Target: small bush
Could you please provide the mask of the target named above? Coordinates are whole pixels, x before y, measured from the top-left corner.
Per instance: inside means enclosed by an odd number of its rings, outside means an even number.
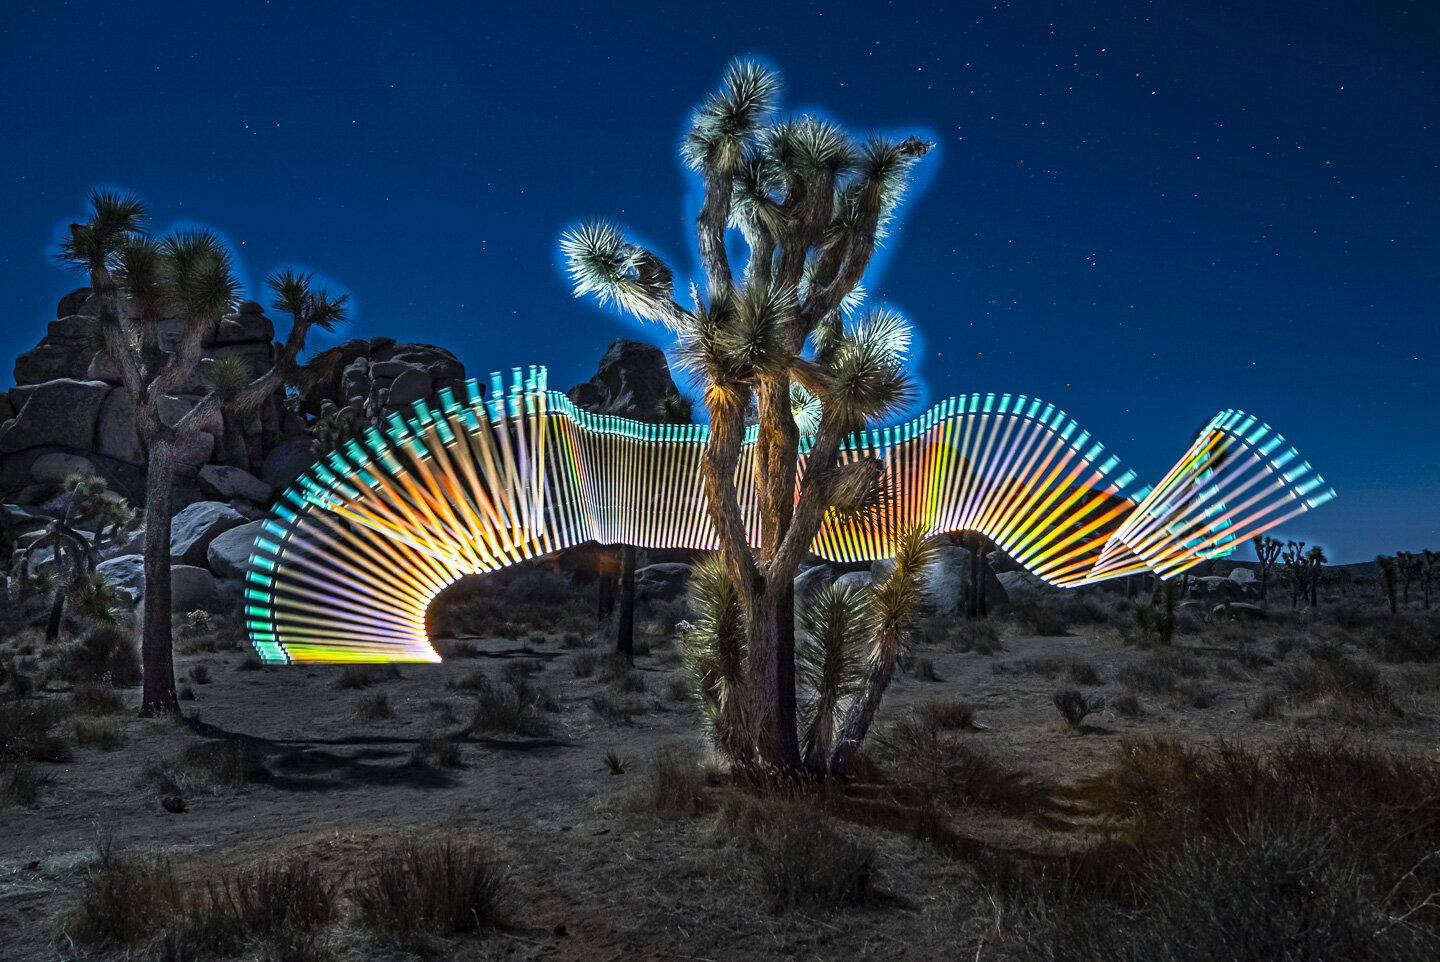
[[[40,788],[52,781],[50,776],[39,773],[29,761],[18,760],[0,764],[0,809],[13,805],[32,806],[38,802]]]
[[[476,844],[447,838],[406,840],[397,852],[376,861],[349,894],[359,909],[359,921],[383,938],[404,942],[419,936],[477,932],[497,927],[503,920],[510,889],[507,875],[490,853]]]
[[[256,654],[252,652],[244,657],[237,666],[236,671],[260,671],[264,666],[262,659]]]
[[[110,686],[91,683],[84,683],[73,686],[69,698],[70,709],[76,714],[98,716],[122,713],[125,707],[123,697]]]
[[[194,684],[201,685],[209,684],[212,680],[208,666],[204,664],[197,664],[192,667],[189,673],[189,678]]]
[[[525,658],[527,659],[510,660],[505,666],[501,675],[506,681],[513,682],[521,681],[528,679],[541,672],[543,667],[539,661],[535,659]]]
[[[917,681],[936,683],[941,680],[936,673],[933,661],[929,659],[917,659],[914,664],[912,673]]]
[[[355,713],[358,720],[364,724],[370,724],[395,717],[386,692],[375,692],[363,696],[357,701]]]
[[[270,775],[265,765],[265,752],[260,744],[252,739],[208,740],[192,743],[165,761],[148,769],[146,775],[154,784],[159,794],[182,794],[188,789],[215,789],[240,786],[250,782],[264,781]]]
[[[1265,689],[1251,708],[1250,717],[1254,720],[1272,720],[1282,717],[1285,699],[1281,693],[1272,689]]]
[[[1116,680],[1127,688],[1137,692],[1155,695],[1169,694],[1177,689],[1178,681],[1174,673],[1168,669],[1151,664],[1123,666],[1116,673]]]
[[[974,620],[959,623],[954,630],[953,643],[960,652],[971,652],[985,656],[991,656],[1004,650],[997,629],[990,622]]]
[[[1048,807],[1053,790],[1027,773],[1011,769],[971,742],[924,726],[914,717],[901,719],[886,737],[876,737],[879,744],[878,759],[890,777],[897,783],[937,802],[964,807],[978,807],[1015,815],[1032,814]]]
[[[63,738],[52,731],[62,718],[58,705],[47,701],[21,701],[0,704],[0,761],[19,760],[38,762],[61,762],[70,760],[71,753]]]
[[[1102,696],[1087,696],[1076,690],[1063,690],[1053,693],[1052,702],[1068,726],[1074,730],[1082,727],[1084,719],[1089,715],[1104,708],[1106,699]]]
[[[645,711],[645,705],[633,698],[618,698],[607,692],[598,692],[590,698],[588,703],[593,712],[602,719],[625,725],[631,725],[634,716]]]
[[[1058,637],[1068,634],[1068,626],[1063,616],[1042,606],[1030,604],[1017,605],[1014,611],[1014,617],[1022,634],[1046,637]]]
[[[1082,661],[1078,659],[1072,659],[1067,663],[1066,674],[1072,684],[1092,686],[1103,685],[1104,681],[1093,664],[1087,661]]]
[[[587,678],[594,675],[601,661],[599,654],[593,650],[589,651],[580,651],[573,655],[570,660],[572,672],[575,678]]]
[[[486,691],[491,688],[491,683],[485,671],[477,668],[470,671],[457,679],[451,679],[446,682],[446,687],[457,690]]]
[[[183,958],[199,954],[227,956],[238,955],[255,936],[284,945],[296,935],[336,920],[340,916],[335,886],[306,861],[290,863],[270,862],[219,882],[212,881],[192,893],[179,920],[169,930],[165,936],[173,954]]]
[[[630,759],[612,751],[606,753],[603,757],[603,761],[608,771],[613,775],[620,775],[626,772],[630,764]]]
[[[1402,713],[1393,700],[1393,693],[1374,666],[1352,659],[1329,647],[1317,646],[1309,651],[1309,664],[1288,669],[1283,675],[1281,681],[1293,700],[1303,702],[1324,701],[1331,717],[1360,720],[1364,717],[1390,716],[1399,717]]]
[[[76,744],[82,747],[93,748],[108,752],[113,750],[121,744],[122,739],[119,727],[111,720],[92,720],[80,719],[73,724],[73,733]]]

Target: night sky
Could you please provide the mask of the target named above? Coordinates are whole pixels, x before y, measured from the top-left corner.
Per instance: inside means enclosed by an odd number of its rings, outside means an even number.
[[[474,377],[526,363],[546,363],[559,389],[589,377],[609,341],[622,336],[667,343],[664,332],[572,299],[558,260],[557,236],[581,217],[613,215],[685,275],[698,275],[692,225],[699,198],[675,151],[689,114],[736,54],[762,57],[784,75],[786,111],[819,110],[858,133],[919,134],[937,142],[895,235],[866,278],[872,301],[902,308],[923,335],[917,370],[927,402],[969,391],[1025,393],[1057,403],[1144,477],[1155,482],[1213,412],[1237,406],[1274,424],[1337,488],[1339,499],[1275,533],[1324,545],[1333,562],[1440,545],[1440,350],[1436,295],[1440,255],[1440,7],[1432,3],[855,3],[597,4],[189,3],[6,3],[0,31],[0,171],[5,226],[0,238],[0,356],[7,361],[39,340],[60,296],[79,283],[52,263],[53,245],[95,184],[136,192],[152,205],[154,227],[206,224],[234,244],[250,292],[277,266],[300,265],[354,296],[354,322],[316,348],[356,336],[425,341],[453,349]]]

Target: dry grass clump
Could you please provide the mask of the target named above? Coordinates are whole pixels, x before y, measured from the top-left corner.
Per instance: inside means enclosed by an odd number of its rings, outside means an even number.
[[[446,687],[455,690],[483,691],[488,689],[493,685],[483,669],[475,668],[459,678],[453,678],[446,681]]]
[[[1116,680],[1127,689],[1136,692],[1154,695],[1170,694],[1178,689],[1178,679],[1173,671],[1152,662],[1140,665],[1128,665],[1116,670]]]
[[[1052,789],[1029,774],[1006,766],[968,739],[939,731],[912,716],[902,719],[885,736],[877,736],[877,759],[884,773],[899,788],[920,794],[929,804],[952,807],[976,807],[1022,816],[1045,810],[1049,805]]]
[[[914,709],[914,714],[919,724],[928,729],[938,729],[961,730],[974,728],[975,707],[966,701],[932,699],[922,703]]]
[[[364,724],[372,724],[376,722],[393,718],[395,714],[393,709],[385,692],[373,692],[360,697],[356,704],[355,715],[358,721]]]
[[[592,650],[577,651],[570,659],[570,663],[573,675],[576,679],[588,678],[595,674],[600,664],[601,659],[599,654]]]
[[[1392,663],[1405,662],[1427,663],[1440,661],[1440,615],[1418,615],[1411,614],[1384,617],[1374,620],[1359,637],[1381,660]]]
[[[393,664],[378,665],[362,664],[358,665],[347,665],[336,679],[334,687],[339,690],[350,690],[367,688],[382,681],[391,680],[399,680],[403,677],[398,667]]]
[[[476,691],[475,708],[471,718],[458,737],[465,737],[482,732],[497,734],[543,737],[551,734],[553,727],[548,715],[556,713],[560,707],[548,692],[520,678],[501,685],[489,685]]]
[[[645,713],[648,709],[648,703],[643,699],[635,696],[619,697],[607,691],[596,692],[589,700],[588,704],[594,714],[604,720],[628,726],[632,723],[634,716]]]
[[[165,760],[146,769],[142,780],[151,783],[160,795],[184,795],[197,790],[218,790],[266,780],[271,775],[265,764],[267,754],[261,743],[249,738],[196,741]]]
[[[71,759],[70,748],[62,737],[53,731],[64,718],[61,706],[55,702],[38,700],[23,700],[0,703],[0,764],[19,761],[38,762],[62,762]]]
[[[818,808],[813,800],[770,793],[746,793],[729,796],[720,811],[716,826],[721,834],[737,844],[754,866],[772,912],[783,912],[795,909],[833,910],[866,905],[877,900],[876,875],[876,851],[874,846],[858,840],[838,829],[833,820]]]
[[[506,872],[492,854],[477,844],[448,838],[406,840],[397,851],[377,860],[349,893],[358,910],[359,921],[382,938],[402,944],[424,944],[426,937],[478,932],[497,927],[504,920],[511,887]]]
[[[412,757],[412,763],[426,763],[448,768],[463,768],[463,760],[460,747],[455,741],[441,737],[426,736],[421,738]]]
[[[1400,717],[1403,713],[1395,703],[1391,687],[1384,682],[1375,666],[1346,656],[1336,648],[1328,646],[1314,646],[1308,652],[1308,662],[1287,669],[1280,679],[1292,703],[1310,704],[1318,707],[1322,715],[1338,720],[1359,723],[1383,721]]]
[[[82,718],[74,721],[72,727],[74,740],[78,746],[98,749],[106,752],[115,750],[123,741],[120,729],[114,720],[106,719],[92,719]]]
[[[304,960],[330,957],[315,930],[340,918],[335,886],[307,862],[269,862],[222,880],[182,886],[167,859],[122,853],[106,842],[89,871],[77,907],[66,920],[65,934],[79,943],[97,948],[132,947],[154,939],[157,959],[229,958],[239,955],[259,942],[260,958]]]
[[[708,790],[708,774],[695,755],[673,748],[666,748],[652,755],[642,777],[626,796],[627,805],[634,810],[646,812],[670,819],[685,818],[711,811],[715,807]]]
[[[990,656],[1004,651],[998,631],[992,623],[984,621],[965,621],[954,625],[952,643],[957,650],[964,652],[973,652],[980,655]]]
[[[68,703],[71,712],[78,715],[100,716],[118,714],[125,710],[124,698],[110,686],[92,683],[82,683],[74,686],[69,694]]]
[[[197,610],[189,613],[180,622],[175,633],[175,651],[180,654],[192,654],[202,652],[232,651],[241,647],[246,641],[246,632],[242,619],[228,615]]]
[[[1058,637],[1068,634],[1068,621],[1064,614],[1050,607],[1032,604],[1017,604],[1012,611],[1012,616],[1016,623],[1018,632],[1025,635],[1048,637]]]
[[[13,805],[32,806],[38,802],[40,789],[52,781],[51,777],[38,771],[34,765],[24,760],[12,760],[0,763],[0,809]]]
[[[1102,843],[1060,871],[1031,876],[1019,885],[997,873],[991,883],[1004,929],[999,958],[1061,958],[1085,962],[1116,959],[1226,960],[1329,959],[1418,962],[1440,952],[1440,913],[1434,909],[1440,874],[1440,766],[1435,761],[1341,741],[1294,739],[1264,751],[1234,744],[1192,749],[1171,737],[1125,740],[1115,767],[1090,788],[1118,827],[1120,844]]]

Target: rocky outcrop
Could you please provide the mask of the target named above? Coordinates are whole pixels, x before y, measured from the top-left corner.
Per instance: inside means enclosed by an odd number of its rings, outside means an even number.
[[[244,470],[232,466],[210,464],[201,467],[198,472],[197,480],[203,492],[223,501],[243,500],[258,505],[267,505],[273,500],[275,492],[274,487]]]
[[[36,347],[18,356],[14,368],[15,385],[31,385],[59,379],[85,380],[94,353],[92,334],[94,319],[78,314],[79,304],[74,302],[78,291],[61,300],[60,311],[72,306],[77,312],[61,316],[48,324],[47,332]],[[88,296],[89,288],[83,288],[84,293]]]
[[[303,413],[312,417],[344,415],[376,424],[392,412],[404,413],[416,401],[434,399],[443,388],[460,395],[466,378],[465,366],[450,351],[437,346],[419,343],[397,343],[391,338],[376,338],[369,341],[356,339],[317,355],[307,368],[311,385],[303,400]]]
[[[17,411],[16,416],[0,428],[0,454],[10,454],[45,445],[72,445],[82,452],[92,450],[100,408],[113,387],[103,382],[63,378],[12,388],[8,394]]]
[[[279,492],[287,488],[308,468],[317,460],[311,440],[307,437],[288,440],[272,450],[266,458],[260,474],[261,481]]]
[[[653,421],[660,403],[665,398],[679,393],[671,375],[664,353],[654,345],[617,338],[600,361],[597,374],[587,382],[572,387],[566,394],[578,407],[596,413]]]

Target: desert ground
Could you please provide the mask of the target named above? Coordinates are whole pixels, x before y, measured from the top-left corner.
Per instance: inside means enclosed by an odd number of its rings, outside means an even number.
[[[1094,591],[1052,607],[1003,606],[983,622],[928,617],[885,699],[861,777],[829,786],[736,785],[709,756],[679,660],[685,610],[679,600],[642,604],[634,668],[613,652],[612,624],[596,622],[593,598],[481,600],[456,616],[474,630],[435,642],[445,662],[387,667],[261,666],[230,619],[195,615],[177,629],[184,718],[138,718],[139,689],[82,678],[73,635],[47,646],[34,628],[15,631],[0,646],[7,673],[4,831],[0,842],[0,958],[502,959],[593,960],[1143,958],[1162,935],[1202,921],[1147,916],[1145,906],[1172,903],[1144,888],[1208,846],[1210,835],[1165,849],[1154,830],[1179,804],[1149,802],[1133,780],[1204,800],[1250,794],[1271,754],[1343,759],[1308,789],[1275,781],[1282,809],[1317,813],[1306,792],[1350,806],[1356,791],[1384,793],[1367,770],[1390,772],[1398,788],[1302,837],[1303,858],[1268,842],[1255,858],[1267,887],[1290,865],[1307,886],[1355,887],[1342,905],[1318,891],[1276,898],[1266,915],[1301,918],[1297,928],[1273,936],[1289,958],[1350,958],[1350,941],[1363,936],[1377,957],[1428,958],[1440,928],[1435,864],[1412,846],[1389,861],[1367,861],[1350,849],[1408,831],[1395,810],[1420,817],[1416,845],[1435,842],[1440,764],[1440,622],[1414,603],[1390,616],[1372,584],[1333,586],[1313,609],[1272,593],[1269,619],[1244,623],[1182,616],[1169,644],[1136,632],[1123,594]],[[441,840],[474,851],[492,874],[494,918],[397,934],[367,919],[362,888],[414,844]],[[275,865],[303,871],[298,890],[323,890],[320,920],[233,932],[193,921],[205,894],[243,889]],[[1270,935],[1254,933],[1253,956],[1202,935],[1170,958],[1263,957]],[[119,893],[149,868],[169,874],[179,894]],[[1068,723],[1057,709],[1057,693],[1074,691],[1089,714]],[[1099,864],[1131,866],[1106,882],[1088,882]],[[1116,941],[1117,919],[1131,919],[1136,934]],[[1245,788],[1235,758],[1255,760]]]

